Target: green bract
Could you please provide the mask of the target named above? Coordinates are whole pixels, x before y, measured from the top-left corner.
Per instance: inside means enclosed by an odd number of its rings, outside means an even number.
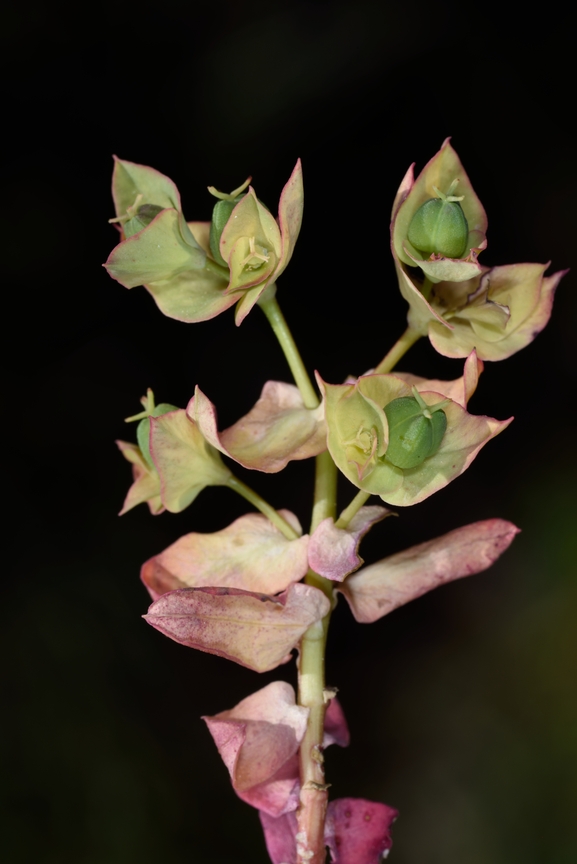
[[[143,457],[149,466],[153,469],[154,465],[150,452],[150,445],[149,441],[150,435],[150,417],[159,417],[169,412],[179,410],[177,406],[174,406],[168,403],[161,403],[152,410],[149,416],[145,417],[139,422],[136,433],[138,444]]]
[[[208,187],[211,194],[219,199],[213,208],[212,216],[210,226],[209,245],[212,258],[223,267],[228,267],[227,263],[220,253],[220,242],[223,231],[236,205],[246,193],[244,191],[250,182],[251,178],[248,178],[242,185],[229,194],[219,192],[215,187]]]
[[[258,200],[252,188],[243,196],[244,185],[229,195],[217,194],[222,200],[216,205],[211,237],[211,222],[186,222],[182,213],[178,190],[170,179],[151,168],[116,159],[113,181],[113,194],[117,216],[113,221],[120,224],[124,239],[112,252],[104,266],[112,277],[128,288],[144,284],[165,316],[192,323],[210,319],[237,303],[236,323],[240,324],[264,292],[284,271],[292,255],[302,220],[303,198],[302,172],[299,160],[281,194],[277,221]]]
[[[437,352],[449,357],[464,358],[475,348],[480,359],[495,361],[505,359],[528,345],[545,326],[550,318],[555,291],[566,270],[548,276],[544,275],[548,265],[532,263],[500,266],[490,269],[482,268],[482,274],[463,282],[443,281],[434,285],[431,293],[426,300],[412,275],[397,263],[397,271],[402,295],[409,304],[408,321],[411,328],[422,335],[427,335]]]
[[[506,427],[510,421],[501,422],[488,417],[470,415],[462,405],[431,389],[428,381],[417,381],[416,392],[401,377],[375,374],[361,377],[353,384],[331,385],[319,380],[325,396],[325,414],[328,433],[328,448],[338,467],[356,487],[379,496],[386,502],[400,507],[415,504],[442,488],[466,469],[484,444]],[[405,449],[400,439],[414,422],[416,431],[410,446]],[[422,420],[429,422],[427,414],[446,419],[434,420],[428,430]],[[419,407],[421,420],[416,415],[415,402]],[[387,406],[391,417],[390,423],[387,414]]]
[[[438,152],[414,181],[412,165],[399,188],[393,207],[391,234],[393,255],[400,265],[418,266],[433,283],[443,280],[462,281],[473,277],[481,271],[476,256],[486,245],[485,235],[487,224],[485,212],[454,149],[447,138]],[[448,190],[445,196],[441,190]]]
[[[161,206],[153,204],[145,204],[137,208],[135,214],[127,221],[123,224],[122,228],[125,238],[130,237],[147,227],[153,220],[163,209]]]

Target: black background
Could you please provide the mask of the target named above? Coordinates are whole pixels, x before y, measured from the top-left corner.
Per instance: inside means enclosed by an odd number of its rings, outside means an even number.
[[[122,421],[150,385],[160,400],[185,406],[197,382],[218,407],[222,429],[250,409],[266,379],[290,380],[282,357],[258,308],[236,330],[231,311],[206,324],[186,325],[162,317],[145,289],[123,290],[100,266],[116,241],[109,190],[112,155],[154,166],[177,181],[187,219],[209,219],[212,202],[205,186],[231,189],[252,173],[257,194],[273,208],[298,156],[304,160],[306,218],[293,261],[279,284],[278,297],[308,366],[335,383],[374,366],[402,331],[407,311],[397,289],[387,244],[391,200],[409,163],[421,168],[449,134],[490,217],[485,264],[552,260],[554,270],[575,266],[574,32],[553,5],[510,19],[503,8],[367,2],[142,3],[103,7],[36,3],[12,5],[5,14],[2,56],[4,134],[4,385],[8,508],[2,650],[4,713],[2,849],[9,864],[168,864],[267,861],[256,814],[236,798],[200,716],[224,710],[274,678],[295,679],[290,666],[263,676],[171,643],[140,621],[149,601],[138,579],[140,563],[189,530],[218,531],[247,508],[229,492],[209,488],[185,513],[152,518],[144,506],[117,519],[131,473],[112,442],[131,433]],[[435,592],[369,627],[356,625],[342,602],[331,625],[327,680],[337,686],[353,732],[350,749],[327,754],[332,793],[381,799],[401,810],[392,854],[398,863],[568,864],[576,859],[577,742],[575,536],[575,278],[571,273],[561,282],[551,324],[528,348],[503,363],[488,364],[470,410],[516,421],[446,490],[376,527],[362,547],[367,562],[477,519],[501,516],[523,528],[509,553],[487,573]],[[247,478],[272,503],[309,520],[311,463],[292,463],[283,475]],[[457,377],[461,364],[438,357],[423,339],[400,365],[411,372]],[[343,483],[342,505],[352,493]]]

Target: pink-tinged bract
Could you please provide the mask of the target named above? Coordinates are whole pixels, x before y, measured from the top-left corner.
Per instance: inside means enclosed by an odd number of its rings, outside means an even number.
[[[345,530],[335,527],[334,520],[330,517],[322,521],[310,538],[308,555],[310,567],[321,576],[339,582],[363,564],[363,560],[358,554],[358,548],[361,540],[374,524],[393,514],[385,508],[378,506],[361,507]]]
[[[332,864],[381,864],[382,858],[387,856],[392,844],[390,829],[398,815],[398,811],[384,804],[356,798],[341,798],[329,803],[325,828],[325,843],[329,847]],[[299,842],[296,817],[294,813],[288,813],[276,818],[262,811],[260,817],[267,848],[272,864],[297,864],[297,849]]]
[[[306,408],[297,386],[282,382],[268,381],[264,385],[260,398],[249,412],[232,426],[222,432],[218,432],[216,408],[197,386],[194,396],[187,406],[187,414],[198,426],[206,440],[214,447],[246,468],[271,473],[279,472],[292,460],[300,460],[312,457],[326,450],[326,431],[323,406],[313,409]]]
[[[127,494],[119,515],[123,515],[131,509],[141,503],[147,503],[150,511],[154,516],[162,513],[165,509],[160,497],[160,480],[155,468],[150,466],[144,458],[138,446],[134,443],[117,440],[116,443],[122,454],[132,465],[133,482]]]
[[[231,588],[190,588],[173,591],[163,595],[151,605],[145,620],[161,632],[183,645],[224,657],[259,672],[269,671],[290,659],[290,651],[296,647],[309,626],[323,618],[330,611],[330,602],[322,592],[314,587],[298,583],[290,585],[281,595],[273,596]]]
[[[512,523],[501,519],[491,519],[470,524],[427,542],[412,547],[361,569],[351,576],[338,589],[347,599],[356,620],[361,623],[372,623],[395,609],[448,582],[484,571],[492,565],[509,546],[519,531]]]
[[[258,593],[276,594],[304,577],[308,569],[307,552],[309,536],[288,540],[264,515],[252,513],[240,517],[224,529],[210,534],[191,533],[182,537],[162,552],[147,561],[141,569],[141,578],[154,600],[167,592],[188,587],[234,587]],[[297,518],[290,511],[280,510],[280,514],[301,535],[302,530]]]
[[[296,705],[294,689],[286,682],[275,681],[246,698],[233,708],[210,717],[203,717],[229,772],[234,790],[245,802],[273,816],[277,816],[297,808],[299,779],[298,750],[306,730],[309,709]]]

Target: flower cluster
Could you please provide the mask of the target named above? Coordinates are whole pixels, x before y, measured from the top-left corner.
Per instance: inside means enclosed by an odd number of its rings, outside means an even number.
[[[549,320],[554,291],[563,273],[545,277],[546,264],[517,264],[486,269],[477,259],[486,246],[487,215],[448,139],[415,181],[411,166],[393,203],[391,246],[401,293],[409,305],[407,337],[373,371],[334,385],[317,375],[318,399],[278,307],[274,285],[291,259],[302,221],[303,192],[300,160],[282,191],[276,220],[247,181],[229,194],[208,188],[217,199],[210,222],[186,222],[175,183],[155,169],[116,159],[112,189],[121,239],[104,266],[127,289],[143,284],[166,316],[193,323],[212,318],[235,305],[238,325],[258,302],[274,328],[296,382],[267,381],[254,407],[229,428],[219,429],[216,407],[197,386],[185,409],[155,401],[151,390],[143,400],[134,442],[116,442],[133,469],[133,480],[121,512],[146,502],[153,514],[183,511],[208,486],[225,486],[238,492],[261,512],[249,512],[215,533],[188,533],[142,565],[141,578],[153,601],[144,619],[160,632],[183,645],[226,658],[259,673],[274,670],[299,652],[299,693],[285,681],[273,681],[229,709],[203,718],[224,762],[237,795],[258,810],[272,864],[323,864],[328,847],[333,864],[375,864],[391,847],[390,827],[398,812],[387,805],[358,798],[328,799],[322,755],[328,745],[349,746],[347,722],[335,691],[325,686],[323,660],[328,621],[338,594],[344,595],[357,622],[371,623],[438,586],[485,570],[508,548],[519,529],[501,518],[478,521],[364,567],[358,549],[365,534],[392,513],[380,504],[365,505],[371,494],[396,508],[418,504],[464,473],[485,445],[512,422],[469,413],[467,406],[483,370],[483,361],[504,359],[527,345]],[[292,461],[317,457],[313,522],[307,534],[291,510],[275,510],[233,474],[235,466],[274,475]],[[462,375],[449,381],[392,370],[392,361],[423,334],[440,354],[465,360]],[[336,468],[359,492],[336,519]]]

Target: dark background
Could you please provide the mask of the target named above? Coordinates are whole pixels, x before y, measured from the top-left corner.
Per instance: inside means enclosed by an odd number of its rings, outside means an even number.
[[[188,530],[218,531],[247,508],[224,490],[208,489],[185,513],[151,518],[145,506],[117,519],[131,473],[112,442],[132,434],[121,419],[138,410],[140,397],[150,385],[160,400],[185,406],[197,382],[218,406],[222,429],[252,407],[266,378],[289,380],[283,360],[258,308],[237,331],[231,311],[204,325],[185,325],[162,317],[144,289],[124,290],[100,266],[116,241],[109,190],[112,154],[157,167],[178,182],[187,219],[209,219],[211,206],[206,184],[229,190],[251,173],[259,196],[273,208],[298,156],[304,159],[306,218],[293,261],[280,283],[278,297],[308,364],[334,383],[375,365],[403,330],[406,309],[397,289],[387,244],[391,200],[409,163],[422,167],[449,134],[489,214],[488,264],[552,260],[554,270],[574,266],[575,227],[574,31],[551,4],[511,22],[500,9],[447,4],[344,2],[144,2],[101,7],[46,3],[13,4],[5,14],[1,52],[4,130],[4,393],[10,524],[7,530],[3,627],[3,853],[8,864],[217,864],[267,861],[256,813],[237,799],[200,716],[224,710],[274,678],[295,679],[291,666],[263,676],[171,643],[140,620],[149,602],[138,578],[140,564]],[[488,365],[470,409],[516,422],[482,452],[467,474],[422,504],[376,527],[362,548],[367,562],[472,521],[499,515],[523,528],[512,549],[488,572],[435,592],[369,627],[356,625],[342,602],[331,625],[327,679],[337,687],[351,726],[352,746],[327,755],[332,793],[380,799],[401,809],[392,856],[398,864],[569,864],[576,860],[577,742],[575,527],[575,277],[569,273],[560,286],[551,324],[529,347],[506,362]],[[290,507],[307,524],[312,463],[292,463],[283,475],[250,477],[250,482],[276,506]],[[409,371],[450,378],[459,375],[461,364],[438,357],[423,339],[400,365]],[[352,494],[343,484],[341,504]]]

